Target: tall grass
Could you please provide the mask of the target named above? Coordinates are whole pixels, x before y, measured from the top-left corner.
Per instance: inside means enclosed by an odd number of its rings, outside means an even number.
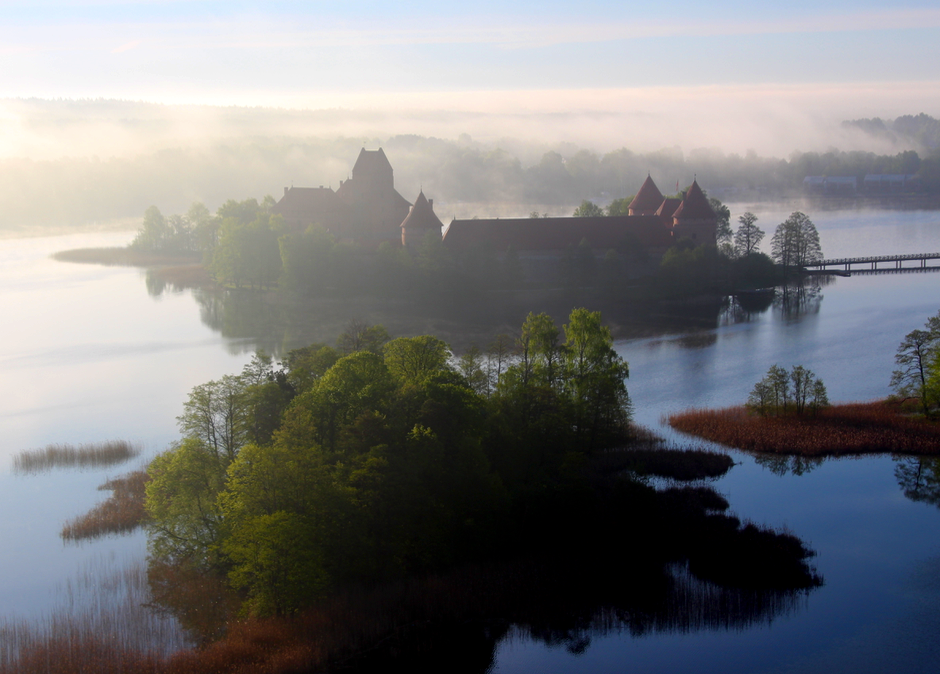
[[[713,410],[691,410],[672,415],[668,419],[670,425],[680,431],[744,450],[810,456],[863,454],[867,453],[940,454],[940,424],[909,413],[897,403],[881,401],[838,405],[823,409],[815,416],[762,417],[750,414],[743,406]]]
[[[42,449],[25,450],[16,455],[13,460],[13,473],[30,474],[42,472],[61,467],[95,468],[108,466],[124,462],[139,455],[141,450],[138,446],[122,439],[102,442],[78,445],[62,444],[51,444]]]
[[[145,471],[135,471],[126,475],[107,481],[98,490],[111,490],[112,494],[108,499],[94,507],[91,511],[66,523],[60,534],[64,540],[73,541],[98,538],[105,535],[130,532],[142,524],[146,518],[146,511],[144,506],[146,485],[150,478]]]

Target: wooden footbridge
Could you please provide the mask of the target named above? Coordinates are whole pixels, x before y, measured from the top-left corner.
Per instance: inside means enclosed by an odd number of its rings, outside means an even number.
[[[810,272],[815,271],[827,271],[831,273],[836,271],[869,273],[874,272],[886,272],[917,271],[940,268],[935,265],[928,266],[928,261],[940,261],[940,253],[918,253],[914,254],[889,255],[848,258],[828,259],[822,260],[806,265],[805,269]]]

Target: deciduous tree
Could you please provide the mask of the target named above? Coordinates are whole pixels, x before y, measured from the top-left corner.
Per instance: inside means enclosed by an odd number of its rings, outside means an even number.
[[[750,212],[746,212],[738,217],[739,226],[737,231],[734,236],[734,244],[735,254],[739,257],[745,257],[750,254],[756,252],[759,245],[765,234],[755,223],[758,219],[757,216]]]

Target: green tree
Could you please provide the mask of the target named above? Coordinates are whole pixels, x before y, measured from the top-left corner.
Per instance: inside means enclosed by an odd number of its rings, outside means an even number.
[[[227,375],[219,380],[211,381],[194,387],[183,407],[183,414],[177,418],[178,426],[184,437],[195,439],[227,466],[235,457],[240,449],[249,440],[246,421],[248,409],[244,382],[239,376]]]
[[[147,470],[150,479],[146,488],[146,509],[152,522],[150,544],[153,553],[166,559],[178,561],[187,560],[202,566],[215,564],[218,560],[217,547],[223,525],[222,515],[217,502],[218,495],[224,487],[228,461],[198,438],[189,437],[154,458]]]
[[[625,216],[629,215],[629,207],[636,195],[632,195],[630,196],[613,200],[608,206],[606,210],[606,215],[611,216]]]
[[[730,225],[730,209],[717,198],[709,197],[708,201],[717,218],[716,229],[716,244],[719,251],[726,256],[731,257],[734,253],[733,242],[734,233]]]
[[[583,200],[573,213],[573,217],[599,217],[605,215],[603,209],[599,206],[588,200]]]
[[[447,368],[447,364],[451,355],[446,343],[439,339],[428,335],[398,338],[387,343],[383,348],[385,362],[391,375],[405,383],[416,384],[420,383],[436,373]]]
[[[804,214],[798,211],[791,214],[786,221],[778,226],[771,241],[772,258],[783,267],[785,275],[792,269],[799,269],[815,261],[822,259],[822,251],[820,245],[818,232],[813,222]]]
[[[150,251],[162,250],[171,238],[171,230],[165,218],[156,206],[150,206],[145,211],[140,229],[131,244],[131,248]]]
[[[815,414],[822,408],[829,405],[828,397],[824,383],[811,371],[801,365],[793,366],[789,372],[775,363],[768,371],[767,375],[756,384],[749,395],[746,407],[753,412],[761,416],[773,416],[784,415],[792,412],[800,416],[810,409]]]
[[[614,349],[610,330],[602,324],[600,312],[591,312],[583,308],[576,308],[570,314],[569,321],[564,327],[567,382],[567,389],[575,411],[577,432],[580,446],[589,451],[605,444],[610,438],[624,435],[631,416],[631,407],[624,380],[629,376],[628,364],[619,357]]]
[[[935,400],[933,388],[932,370],[938,357],[938,335],[929,330],[915,330],[907,334],[899,346],[895,356],[895,361],[899,368],[893,372],[890,384],[897,394],[904,398],[918,398],[924,415],[929,417],[932,404]]]

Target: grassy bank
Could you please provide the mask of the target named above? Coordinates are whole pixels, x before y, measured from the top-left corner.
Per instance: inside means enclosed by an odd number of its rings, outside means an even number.
[[[906,408],[886,401],[835,405],[822,410],[816,415],[763,417],[751,414],[744,406],[713,410],[690,410],[669,416],[669,424],[675,429],[705,439],[748,451],[815,456],[834,456],[873,453],[940,454],[940,424],[909,413]]]

